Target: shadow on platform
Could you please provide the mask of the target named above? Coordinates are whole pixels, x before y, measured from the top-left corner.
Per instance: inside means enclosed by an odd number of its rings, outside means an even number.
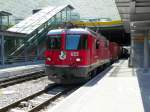
[[[150,71],[148,72],[142,72],[145,70],[139,69],[141,70],[136,70],[136,72],[138,80],[140,90],[141,94],[141,96],[143,104],[144,112],[150,112]]]
[[[83,86],[89,86],[87,87],[93,86],[103,78],[113,67],[111,66],[109,67],[100,73],[99,72],[98,76],[96,76],[86,84]]]

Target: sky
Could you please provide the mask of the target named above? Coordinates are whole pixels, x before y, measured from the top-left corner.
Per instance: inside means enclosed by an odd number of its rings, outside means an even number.
[[[73,6],[76,10],[78,13],[79,11],[80,16],[82,19],[89,18],[110,18],[112,20],[120,20],[120,17],[114,0],[0,0],[0,10],[8,11],[9,12],[13,14],[13,18],[14,17],[18,19],[22,19],[27,17],[31,15],[32,15],[32,10],[34,9],[38,9],[42,7],[45,7],[51,5],[60,5],[69,4]]]

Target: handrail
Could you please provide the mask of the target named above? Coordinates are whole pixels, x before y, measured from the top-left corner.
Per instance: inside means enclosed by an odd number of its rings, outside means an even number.
[[[22,50],[25,50],[23,49],[25,47],[25,45],[30,45],[30,43],[35,44],[38,39],[38,36],[39,38],[41,37],[44,35],[48,32],[48,29],[52,29],[53,28],[53,25],[52,25],[54,23],[54,25],[57,25],[57,24],[55,24],[55,20],[53,22],[51,22],[51,24],[48,27],[44,28],[44,30],[42,30],[42,32],[39,33],[37,32],[37,34],[33,35],[34,36],[29,38],[29,39],[13,52],[10,54],[12,56],[15,54],[20,51],[22,52]],[[17,55],[19,55],[17,54]],[[38,30],[37,30],[38,31]]]

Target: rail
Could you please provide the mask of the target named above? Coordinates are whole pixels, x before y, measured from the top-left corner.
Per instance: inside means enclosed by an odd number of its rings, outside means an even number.
[[[46,76],[46,74],[44,74],[44,70],[41,70],[41,71],[30,73],[25,75],[12,77],[5,79],[1,79],[0,82],[0,88],[3,88],[8,86],[12,86],[12,85],[27,81],[28,81],[42,77]]]
[[[29,96],[19,100],[7,106],[0,109],[0,112],[6,112],[12,109],[15,109],[17,111],[19,107],[19,110],[24,110],[24,108],[26,112],[36,112],[42,108],[46,106],[50,103],[57,99],[58,98],[62,95],[65,94],[75,88],[76,89],[78,88],[76,87],[64,87],[59,85],[53,84],[51,85],[45,89],[44,89]],[[40,101],[36,101],[39,103],[37,104],[32,104],[32,107],[30,104],[30,107],[27,103],[28,101],[28,103],[34,101],[32,100],[37,100],[35,99],[39,97],[40,97],[45,100]],[[22,105],[23,103],[28,105],[23,105],[23,106],[27,107],[26,106],[28,107],[29,106],[29,108],[26,108],[22,107]],[[50,94],[45,94],[48,93],[53,93],[49,95]]]

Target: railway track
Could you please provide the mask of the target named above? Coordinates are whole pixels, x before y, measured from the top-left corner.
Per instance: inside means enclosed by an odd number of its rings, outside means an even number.
[[[2,80],[0,80],[0,88],[2,88],[12,85],[27,81],[39,78],[47,75],[44,74],[44,71],[40,71],[40,72],[33,73],[21,76],[17,76],[15,77],[9,78]]]
[[[52,84],[54,85],[51,85],[47,88],[36,93],[24,98],[17,101],[7,106],[0,109],[0,112],[19,112],[17,111],[26,112],[35,112],[39,111],[39,110],[44,108],[44,107],[49,105],[49,104],[57,99],[63,95],[76,88],[78,87],[69,86],[65,86],[67,87],[59,85]]]

